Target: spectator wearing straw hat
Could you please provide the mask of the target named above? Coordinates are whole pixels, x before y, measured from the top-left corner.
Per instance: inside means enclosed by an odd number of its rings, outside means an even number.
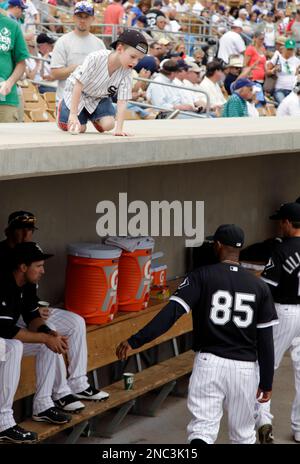
[[[225,73],[224,87],[228,95],[231,95],[231,85],[238,77],[241,73],[243,68],[243,57],[239,55],[233,55],[229,58],[229,62],[224,71]]]
[[[167,37],[163,37],[157,41],[162,50],[161,54],[158,57],[160,61],[161,61],[167,57],[170,52],[172,48],[172,41],[171,39]]]

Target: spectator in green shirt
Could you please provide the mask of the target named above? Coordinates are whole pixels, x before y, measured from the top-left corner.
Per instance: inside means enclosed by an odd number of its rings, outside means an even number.
[[[16,122],[18,119],[17,109],[19,104],[16,83],[21,77],[25,71],[25,59],[30,57],[27,48],[23,35],[19,26],[16,22],[5,16],[0,13],[0,122]]]
[[[253,96],[253,87],[255,84],[250,80],[246,78],[240,78],[233,83],[233,92],[230,98],[225,104],[223,108],[222,117],[249,117],[248,111],[247,102],[251,100]]]

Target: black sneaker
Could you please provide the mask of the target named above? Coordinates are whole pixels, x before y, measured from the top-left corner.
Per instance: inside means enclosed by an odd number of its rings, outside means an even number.
[[[109,395],[108,393],[104,391],[100,391],[90,386],[87,389],[79,393],[76,393],[75,396],[80,399],[89,400],[102,401],[107,399],[108,397],[109,399]]]
[[[63,424],[67,423],[71,421],[72,417],[71,415],[66,414],[58,409],[57,407],[52,407],[42,412],[37,415],[32,415],[32,419],[39,422],[47,422],[57,424]]]
[[[38,434],[34,432],[28,431],[16,425],[1,432],[0,433],[0,441],[6,441],[16,443],[33,443],[37,441],[38,439]]]
[[[69,394],[55,401],[55,406],[64,411],[73,413],[78,412],[85,408],[85,405],[80,401],[73,395]]]

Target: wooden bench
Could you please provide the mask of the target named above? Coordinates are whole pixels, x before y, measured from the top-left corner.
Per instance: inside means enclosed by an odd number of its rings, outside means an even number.
[[[137,408],[137,399],[144,394],[156,389],[163,387],[150,407],[138,411],[144,415],[154,415],[155,411],[173,389],[177,379],[191,372],[193,363],[194,353],[190,351],[179,354],[176,338],[192,331],[192,321],[191,314],[186,314],[179,319],[170,330],[155,340],[132,352],[136,357],[138,371],[135,376],[134,390],[128,391],[124,390],[123,381],[119,381],[103,388],[110,393],[109,399],[103,402],[86,402],[86,408],[80,413],[73,415],[70,423],[60,426],[35,422],[29,419],[25,420],[20,425],[39,434],[39,441],[44,440],[72,426],[73,430],[67,439],[66,443],[75,443],[91,419],[114,408],[121,407],[110,424],[106,426],[100,436],[110,436],[127,414],[133,407]],[[126,339],[150,321],[161,309],[167,303],[150,300],[148,308],[142,311],[134,313],[118,313],[114,320],[107,324],[100,326],[87,327],[88,361],[88,371],[92,371],[116,362],[115,348],[119,342]],[[143,370],[139,356],[139,353],[167,341],[173,342],[174,357]],[[15,401],[33,394],[35,390],[35,357],[24,357],[22,363],[21,378],[19,386],[15,396]],[[172,292],[177,286],[179,281],[174,281],[169,285]]]

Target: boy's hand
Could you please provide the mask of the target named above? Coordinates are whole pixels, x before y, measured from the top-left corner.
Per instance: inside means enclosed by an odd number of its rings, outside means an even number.
[[[68,121],[68,131],[72,133],[72,134],[79,133],[81,128],[81,125],[77,116],[78,115],[72,114],[70,113]]]
[[[131,136],[133,135],[122,131],[115,131],[114,135],[117,136]]]

